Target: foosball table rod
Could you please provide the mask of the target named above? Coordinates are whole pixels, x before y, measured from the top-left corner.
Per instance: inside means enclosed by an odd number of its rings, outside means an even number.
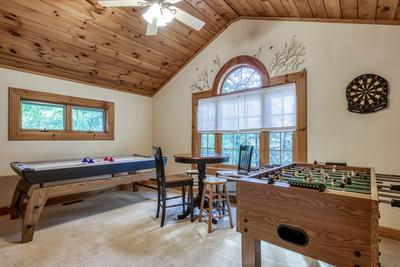
[[[381,177],[377,176],[376,179],[377,181],[390,182],[396,182],[400,183],[400,179],[392,178],[385,177]]]
[[[377,185],[378,189],[378,190],[383,189],[388,189],[394,191],[399,191],[400,193],[400,184],[398,185],[392,184],[388,185],[379,184]]]
[[[385,199],[379,199],[379,203],[389,204],[393,207],[400,207],[400,199],[393,199],[389,200]]]

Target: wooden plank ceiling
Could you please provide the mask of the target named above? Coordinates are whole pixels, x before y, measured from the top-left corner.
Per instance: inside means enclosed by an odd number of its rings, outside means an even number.
[[[205,21],[205,27],[198,32],[179,22],[174,21],[166,27],[161,28],[157,36],[148,37],[144,35],[147,25],[141,15],[146,8],[103,8],[94,0],[7,0],[0,3],[0,65],[2,66],[95,85],[117,90],[148,96],[152,96],[192,58],[231,23],[242,18],[321,21],[335,21],[340,22],[400,24],[400,15],[399,0],[185,0],[177,4],[180,8]]]

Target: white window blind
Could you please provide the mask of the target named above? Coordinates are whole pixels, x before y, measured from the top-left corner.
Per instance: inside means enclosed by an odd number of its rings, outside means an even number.
[[[231,132],[258,131],[267,130],[271,131],[294,130],[296,126],[296,88],[295,84],[288,84],[281,86],[270,87],[258,90],[241,92],[234,94],[223,95],[199,100],[197,114],[197,128],[198,132],[218,132],[216,133]]]

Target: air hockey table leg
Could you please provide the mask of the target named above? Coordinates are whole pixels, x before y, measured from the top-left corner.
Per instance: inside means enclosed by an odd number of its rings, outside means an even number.
[[[22,179],[20,179],[15,189],[10,209],[10,219],[12,220],[17,219],[20,215],[22,218],[23,214],[23,204],[25,199],[26,199],[30,192],[32,185]]]
[[[35,229],[43,208],[48,198],[49,192],[49,188],[37,188],[33,190],[33,191],[29,199],[25,212],[23,219],[22,230],[22,243],[24,243],[32,241]]]

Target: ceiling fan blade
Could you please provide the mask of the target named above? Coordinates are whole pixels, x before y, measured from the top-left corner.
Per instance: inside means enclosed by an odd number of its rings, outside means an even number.
[[[170,7],[170,8],[173,12],[175,18],[191,27],[196,30],[198,31],[202,29],[202,28],[205,24],[205,22],[199,19],[180,9],[176,7]]]
[[[165,2],[169,3],[170,4],[175,4],[182,1],[183,0],[166,0]]]
[[[157,18],[153,18],[153,19],[152,23],[149,23],[147,27],[146,34],[148,36],[152,36],[157,35],[158,29],[157,22]]]
[[[98,3],[106,7],[117,7],[121,6],[125,7],[130,6],[138,7],[150,5],[152,3],[146,0],[98,0]]]

